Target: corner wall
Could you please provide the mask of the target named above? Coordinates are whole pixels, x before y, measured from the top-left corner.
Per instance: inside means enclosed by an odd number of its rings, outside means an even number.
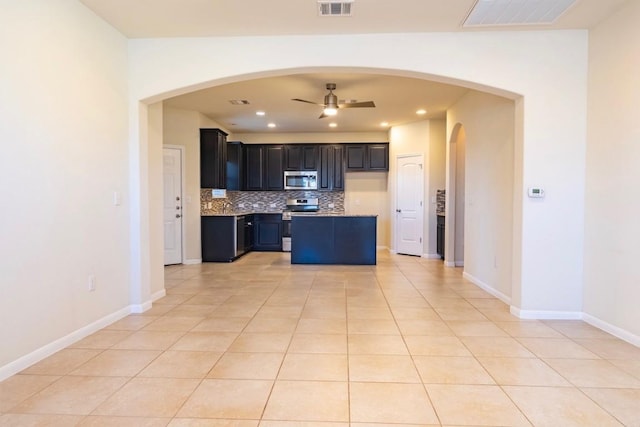
[[[465,140],[464,231],[464,268],[465,276],[508,303],[511,299],[513,212],[515,117],[514,101],[499,97],[474,91],[470,91],[448,110],[447,119],[450,134],[456,124],[462,124],[465,131]]]
[[[640,192],[637,185],[640,181],[640,127],[639,123],[640,99],[640,26],[640,3],[630,0],[627,5],[590,32],[589,65],[589,110],[586,179],[585,251],[584,262],[584,312],[588,321],[640,346],[640,311],[637,306],[640,299],[640,274],[636,264],[640,258],[638,239],[640,232]]]

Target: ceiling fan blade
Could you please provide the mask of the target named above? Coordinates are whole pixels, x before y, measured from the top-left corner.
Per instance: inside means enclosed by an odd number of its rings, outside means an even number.
[[[363,102],[349,102],[343,103],[338,105],[339,108],[368,108],[375,107],[375,103],[372,101],[365,101]]]
[[[300,102],[307,103],[315,105],[324,106],[324,104],[322,104],[306,100],[295,98],[297,99],[292,99],[292,101],[296,101]]]
[[[318,118],[318,119],[322,119],[328,117],[328,115],[327,115],[323,112]]]

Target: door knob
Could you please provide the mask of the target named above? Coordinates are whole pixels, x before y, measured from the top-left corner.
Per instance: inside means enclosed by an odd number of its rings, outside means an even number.
[[[180,214],[176,214],[176,218],[180,218],[182,216]]]
[[[176,206],[176,210],[180,210],[180,206]]]
[[[401,213],[401,209],[396,209],[397,214],[398,213]]]

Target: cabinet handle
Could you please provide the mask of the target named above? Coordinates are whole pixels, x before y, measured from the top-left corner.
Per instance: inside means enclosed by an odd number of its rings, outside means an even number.
[[[180,214],[176,214],[176,218],[180,218],[182,216]]]
[[[398,213],[401,213],[401,209],[396,209],[397,214]]]

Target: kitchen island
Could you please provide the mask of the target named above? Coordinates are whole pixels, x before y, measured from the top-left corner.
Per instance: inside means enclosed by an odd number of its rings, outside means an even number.
[[[293,216],[291,223],[291,264],[330,264],[353,265],[376,265],[376,246],[377,216],[371,215],[318,214],[309,216]]]

